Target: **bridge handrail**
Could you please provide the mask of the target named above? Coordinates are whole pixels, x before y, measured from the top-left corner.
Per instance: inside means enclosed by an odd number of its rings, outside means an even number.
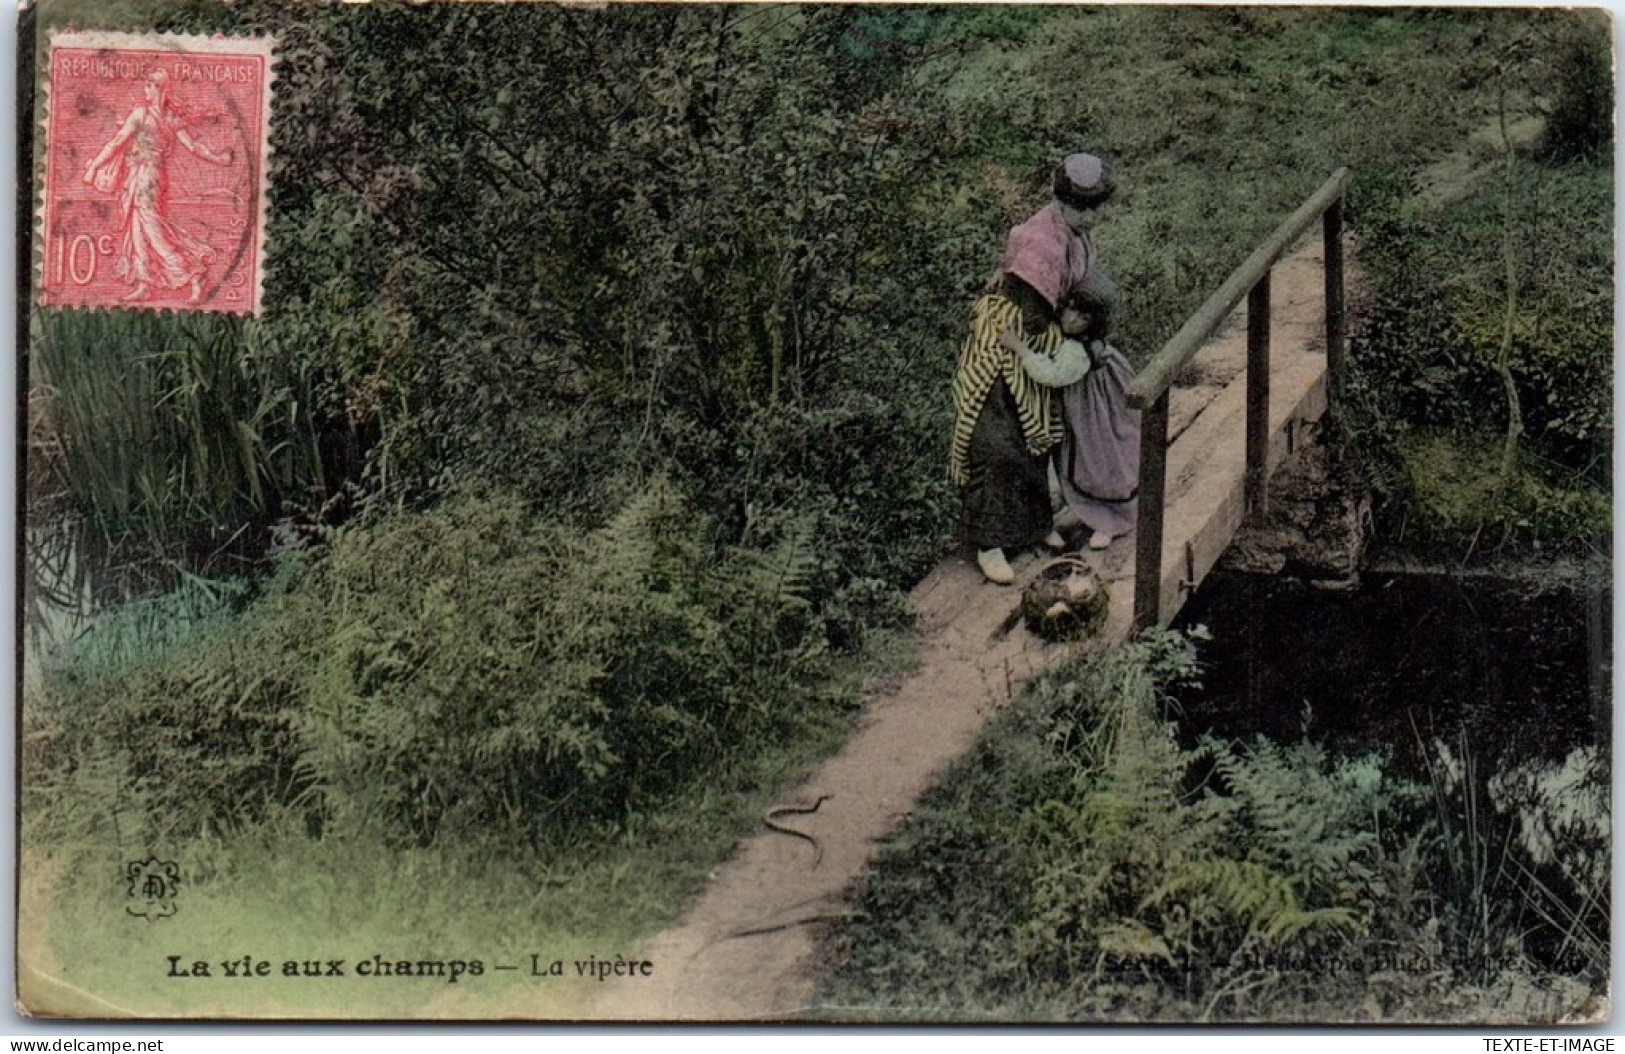
[[[1246,448],[1245,508],[1260,513],[1267,508],[1270,354],[1270,291],[1273,266],[1317,219],[1323,221],[1324,254],[1326,363],[1329,394],[1337,389],[1345,352],[1342,225],[1348,169],[1340,168],[1245,260],[1189,319],[1127,387],[1128,403],[1141,410],[1140,464],[1136,534],[1134,626],[1139,630],[1160,623],[1162,608],[1163,533],[1171,385],[1180,372],[1243,297],[1247,297]],[[1198,575],[1193,547],[1186,545],[1187,576],[1181,587],[1194,589]]]
[[[1186,322],[1127,387],[1129,405],[1142,409],[1154,403],[1173,382],[1183,368],[1240,301],[1269,271],[1275,263],[1329,207],[1341,201],[1346,189],[1349,171],[1341,167],[1248,257]]]

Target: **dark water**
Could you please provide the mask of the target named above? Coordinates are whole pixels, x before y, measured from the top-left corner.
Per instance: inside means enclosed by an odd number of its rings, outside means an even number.
[[[1175,626],[1204,625],[1214,638],[1200,646],[1202,685],[1183,690],[1176,719],[1187,746],[1204,734],[1244,741],[1261,734],[1279,743],[1315,739],[1337,754],[1387,753],[1391,770],[1455,802],[1475,799],[1488,807],[1465,813],[1501,872],[1484,891],[1534,960],[1568,973],[1606,972],[1610,881],[1611,598],[1605,582],[1587,586],[1584,577],[1518,579],[1436,574],[1370,574],[1348,591],[1328,591],[1289,577],[1217,573],[1192,598]]]
[[[1426,743],[1464,738],[1477,758],[1498,765],[1531,760],[1559,762],[1579,746],[1596,745],[1606,751],[1610,736],[1608,595],[1607,591],[1477,575],[1404,574],[1370,575],[1349,591],[1328,591],[1294,578],[1216,572],[1191,599],[1175,625],[1204,624],[1215,638],[1201,647],[1203,686],[1180,697],[1183,732],[1244,739],[1260,733],[1284,743],[1306,736],[1354,753],[1384,747],[1413,775]]]

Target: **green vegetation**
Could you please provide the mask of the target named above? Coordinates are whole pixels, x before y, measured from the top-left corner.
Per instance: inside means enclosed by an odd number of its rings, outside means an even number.
[[[1396,531],[1403,538],[1471,543],[1475,538],[1498,543],[1512,535],[1562,545],[1605,536],[1613,523],[1609,491],[1563,464],[1540,458],[1533,450],[1522,450],[1510,479],[1502,476],[1500,437],[1469,432],[1408,429],[1393,449],[1408,476],[1403,481],[1406,499]]]
[[[789,773],[832,746],[851,721],[863,674],[897,658],[905,590],[950,547],[958,509],[945,469],[954,357],[967,305],[995,263],[1004,232],[1043,199],[1055,158],[1084,146],[1115,157],[1125,186],[1098,234],[1125,293],[1118,343],[1144,362],[1235,264],[1337,164],[1356,169],[1351,215],[1373,291],[1346,419],[1397,521],[1461,545],[1588,536],[1607,520],[1611,272],[1611,194],[1593,19],[1558,11],[704,6],[363,5],[52,0],[29,10],[35,30],[84,25],[279,34],[264,317],[246,321],[126,312],[35,311],[30,323],[29,598],[77,609],[81,622],[24,700],[24,851],[60,880],[49,948],[62,962],[107,962],[92,989],[121,992],[117,963],[162,959],[152,934],[89,935],[59,922],[110,910],[122,862],[163,845],[194,880],[184,936],[218,959],[244,934],[388,930],[390,916],[417,922],[424,955],[459,938],[523,950],[465,905],[469,893],[562,949],[622,950],[667,920]],[[1363,825],[1366,814],[1413,800],[1369,759],[1211,744],[1194,755],[1167,742],[1150,710],[1101,710],[1109,724],[1053,737],[1053,714],[1100,705],[1054,684],[1023,727],[1032,773],[1064,767],[1070,790],[1033,799],[1001,773],[985,789],[1019,844],[1002,889],[1028,908],[1006,961],[1051,979],[1010,1005],[966,980],[964,1007],[1229,1014],[1256,997],[1248,957],[1317,954],[1412,919],[1375,877],[1400,847]],[[1552,111],[1539,152],[1484,155],[1492,174],[1443,207],[1417,204],[1423,167],[1457,148],[1511,98]],[[1275,830],[1254,778],[1318,789],[1345,805],[1319,833]],[[1110,667],[1134,694],[1151,690],[1133,661],[1184,665],[1167,641]],[[1100,963],[1129,964],[1149,988],[1078,990]],[[1511,386],[1523,433],[1509,474],[1497,458]],[[1147,822],[1184,856],[1140,861]],[[288,896],[276,911],[251,906],[268,882]],[[1106,777],[1140,797],[1081,796]],[[312,997],[289,991],[289,1012],[313,1012]],[[1189,785],[1206,765],[1214,793]]]
[[[191,572],[213,578],[253,571],[272,519],[288,505],[320,499],[326,488],[320,422],[312,416],[309,374],[253,321],[200,315],[163,318],[154,313],[55,311],[35,314],[30,502],[41,524],[54,523],[58,529],[34,531],[36,565],[74,565],[80,581],[55,581],[72,595],[91,589],[102,604],[174,584],[180,577],[166,557],[177,550],[193,556]]]
[[[1611,95],[1610,75],[1598,67],[1596,49],[1606,40],[1598,25],[1582,20],[1529,26],[1499,46],[1500,58],[1479,72],[1496,91],[1494,109],[1471,143],[1477,167],[1463,175],[1433,175],[1433,184],[1418,186],[1419,174],[1396,168],[1373,173],[1360,200],[1361,264],[1372,287],[1371,303],[1351,358],[1349,429],[1381,501],[1387,530],[1409,542],[1459,552],[1595,545],[1611,525],[1613,309],[1613,187],[1611,123],[1599,115],[1599,99]],[[1545,118],[1538,138],[1519,144],[1513,120],[1531,110]],[[1505,57],[1532,46],[1547,59],[1519,64]]]
[[[190,831],[158,815],[169,837],[162,843],[184,876],[177,914],[159,924],[119,924],[130,902],[120,879],[127,864],[153,850],[154,811],[128,788],[127,775],[99,752],[60,776],[43,779],[39,801],[25,801],[24,866],[34,890],[20,930],[31,966],[77,985],[54,994],[83,1013],[105,1013],[108,1003],[80,1000],[83,993],[151,1015],[346,1017],[490,1016],[579,1017],[579,992],[560,992],[524,976],[494,975],[492,964],[627,954],[652,931],[673,922],[695,886],[803,767],[834,749],[849,730],[849,708],[811,708],[793,717],[794,742],[733,751],[721,764],[632,814],[577,826],[566,834],[534,845],[463,830],[424,847],[362,836],[311,836],[308,801],[270,810],[252,827],[230,831],[206,823]],[[251,953],[266,960],[386,957],[483,960],[487,972],[477,985],[431,977],[346,987],[272,976],[262,985],[232,986],[160,982],[168,955],[217,963]],[[899,661],[886,656],[836,672],[823,691],[853,699],[866,674]],[[35,740],[25,745],[25,754],[45,749]]]
[[[1411,540],[1469,549],[1480,540],[1488,546],[1570,542],[1605,535],[1611,522],[1612,362],[1612,234],[1597,218],[1612,213],[1612,175],[1608,166],[1529,162],[1512,169],[1516,192],[1496,180],[1486,191],[1433,213],[1406,207],[1396,196],[1377,197],[1368,215],[1369,247],[1361,256],[1374,288],[1373,308],[1358,345],[1350,385],[1358,431],[1393,529]]]
[[[1193,642],[1174,634],[1152,633],[1102,656],[1049,673],[988,728],[978,745],[947,774],[874,866],[857,906],[865,922],[844,929],[818,1000],[828,1013],[911,1020],[1248,1021],[1553,1019],[1578,1008],[1607,978],[1606,921],[1604,868],[1588,872],[1577,854],[1568,872],[1579,888],[1560,899],[1535,876],[1536,865],[1483,810],[1465,752],[1443,755],[1431,786],[1399,778],[1383,755],[1342,756],[1310,741],[1284,748],[1261,737],[1243,745],[1207,739],[1181,748],[1164,691],[1197,671]],[[1570,955],[1560,972],[1531,954],[1544,941]],[[1609,856],[1604,838],[1584,859],[1597,866]]]
[[[457,502],[428,513],[398,515],[373,528],[338,528],[319,551],[302,552],[286,564],[283,578],[241,618],[194,633],[187,645],[113,664],[121,688],[107,698],[105,678],[69,673],[57,679],[37,704],[62,779],[71,781],[76,762],[114,743],[139,815],[165,826],[143,832],[156,845],[191,830],[248,831],[273,813],[291,811],[309,830],[414,845],[433,844],[448,829],[519,843],[567,836],[580,827],[654,804],[700,762],[777,740],[834,701],[818,688],[831,672],[821,626],[808,618],[806,547],[737,555],[734,564],[707,562],[700,543],[704,525],[685,514],[674,492],[657,484],[602,529],[583,538],[541,528],[514,503]],[[53,795],[74,796],[47,769],[33,774]]]

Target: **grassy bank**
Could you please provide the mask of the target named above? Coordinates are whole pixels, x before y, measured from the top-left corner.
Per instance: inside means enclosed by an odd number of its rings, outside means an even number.
[[[101,816],[111,827],[75,841],[54,837],[25,841],[21,949],[31,990],[60,1012],[89,1016],[367,1018],[497,1017],[569,1019],[580,1016],[596,988],[577,971],[576,961],[631,956],[650,933],[675,920],[686,900],[801,768],[836,747],[850,727],[841,715],[803,720],[793,746],[769,745],[732,765],[726,775],[683,787],[623,822],[581,827],[569,836],[527,845],[473,837],[413,848],[366,838],[312,838],[299,817],[280,813],[246,832],[213,832],[156,842],[130,834],[143,820],[134,806],[115,802]],[[177,863],[182,876],[173,916],[154,922],[131,916],[124,869],[153,852]],[[482,962],[481,974],[362,978],[356,966],[376,954],[390,961]],[[344,982],[281,976],[282,962],[344,960]],[[268,978],[251,981],[224,977],[221,964],[246,955],[275,964]],[[171,977],[170,955],[181,956],[184,971],[200,960],[210,964],[210,979],[182,980]],[[73,789],[81,813],[97,809],[92,772]],[[563,976],[535,977],[532,955],[546,972],[562,961]],[[118,796],[113,775],[102,772],[108,800]]]
[[[797,595],[795,554],[737,556],[749,565],[732,573],[699,558],[702,526],[657,488],[633,512],[584,540],[553,532],[511,503],[468,503],[334,532],[322,547],[286,557],[283,574],[250,600],[226,598],[126,609],[79,641],[76,665],[47,679],[30,699],[23,766],[28,963],[73,985],[53,994],[82,1013],[122,1006],[144,1015],[266,1013],[300,1016],[491,1014],[567,1016],[592,986],[537,983],[488,964],[615,957],[667,922],[785,784],[849,733],[866,679],[907,664],[897,637],[876,631],[832,655]],[[371,985],[365,997],[295,977],[242,988],[176,982],[165,964],[170,953],[215,964],[249,953],[268,960],[386,958],[483,960],[490,974],[449,988],[443,978]],[[183,880],[161,925],[132,917],[127,867],[150,857],[175,864]]]

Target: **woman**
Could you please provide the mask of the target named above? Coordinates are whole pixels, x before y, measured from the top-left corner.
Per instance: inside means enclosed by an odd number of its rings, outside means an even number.
[[[1088,365],[1079,345],[1065,346],[1060,324],[1062,310],[1071,301],[1090,303],[1093,250],[1082,213],[1110,194],[1109,181],[1097,158],[1083,154],[1071,156],[1056,172],[1056,200],[1010,233],[998,273],[974,307],[972,333],[962,348],[954,383],[956,422],[950,461],[952,476],[963,490],[965,535],[977,553],[977,563],[988,581],[1006,585],[1015,579],[1005,553],[1042,543],[1058,549],[1064,544],[1054,529],[1047,484],[1047,456],[1062,438],[1053,392],[1057,386],[1074,381]],[[1102,318],[1109,304],[1096,304]]]
[[[144,85],[144,105],[135,106],[116,134],[86,166],[83,182],[105,193],[120,193],[122,235],[114,272],[134,286],[125,301],[146,299],[153,285],[167,290],[187,288],[189,303],[200,302],[207,266],[214,256],[214,248],[175,224],[168,215],[166,161],[177,144],[198,157],[218,165],[230,164],[232,153],[220,154],[193,138],[186,126],[186,115],[171,102],[167,72],[155,69]]]
[[[1120,352],[1105,343],[1117,297],[1115,287],[1101,265],[1092,234],[1102,208],[1116,190],[1109,169],[1094,155],[1076,154],[1068,158],[1055,178],[1055,198],[1074,243],[1067,258],[1084,264],[1068,273],[1065,290],[1056,292],[1063,331],[1078,335],[1089,349],[1092,367],[1083,378],[1065,387],[1060,400],[1065,425],[1057,453],[1057,475],[1065,507],[1072,517],[1091,529],[1090,549],[1106,549],[1114,538],[1130,531],[1136,522],[1139,460],[1139,412],[1128,407],[1126,389],[1134,370]],[[1044,290],[1061,290],[1053,282]]]

